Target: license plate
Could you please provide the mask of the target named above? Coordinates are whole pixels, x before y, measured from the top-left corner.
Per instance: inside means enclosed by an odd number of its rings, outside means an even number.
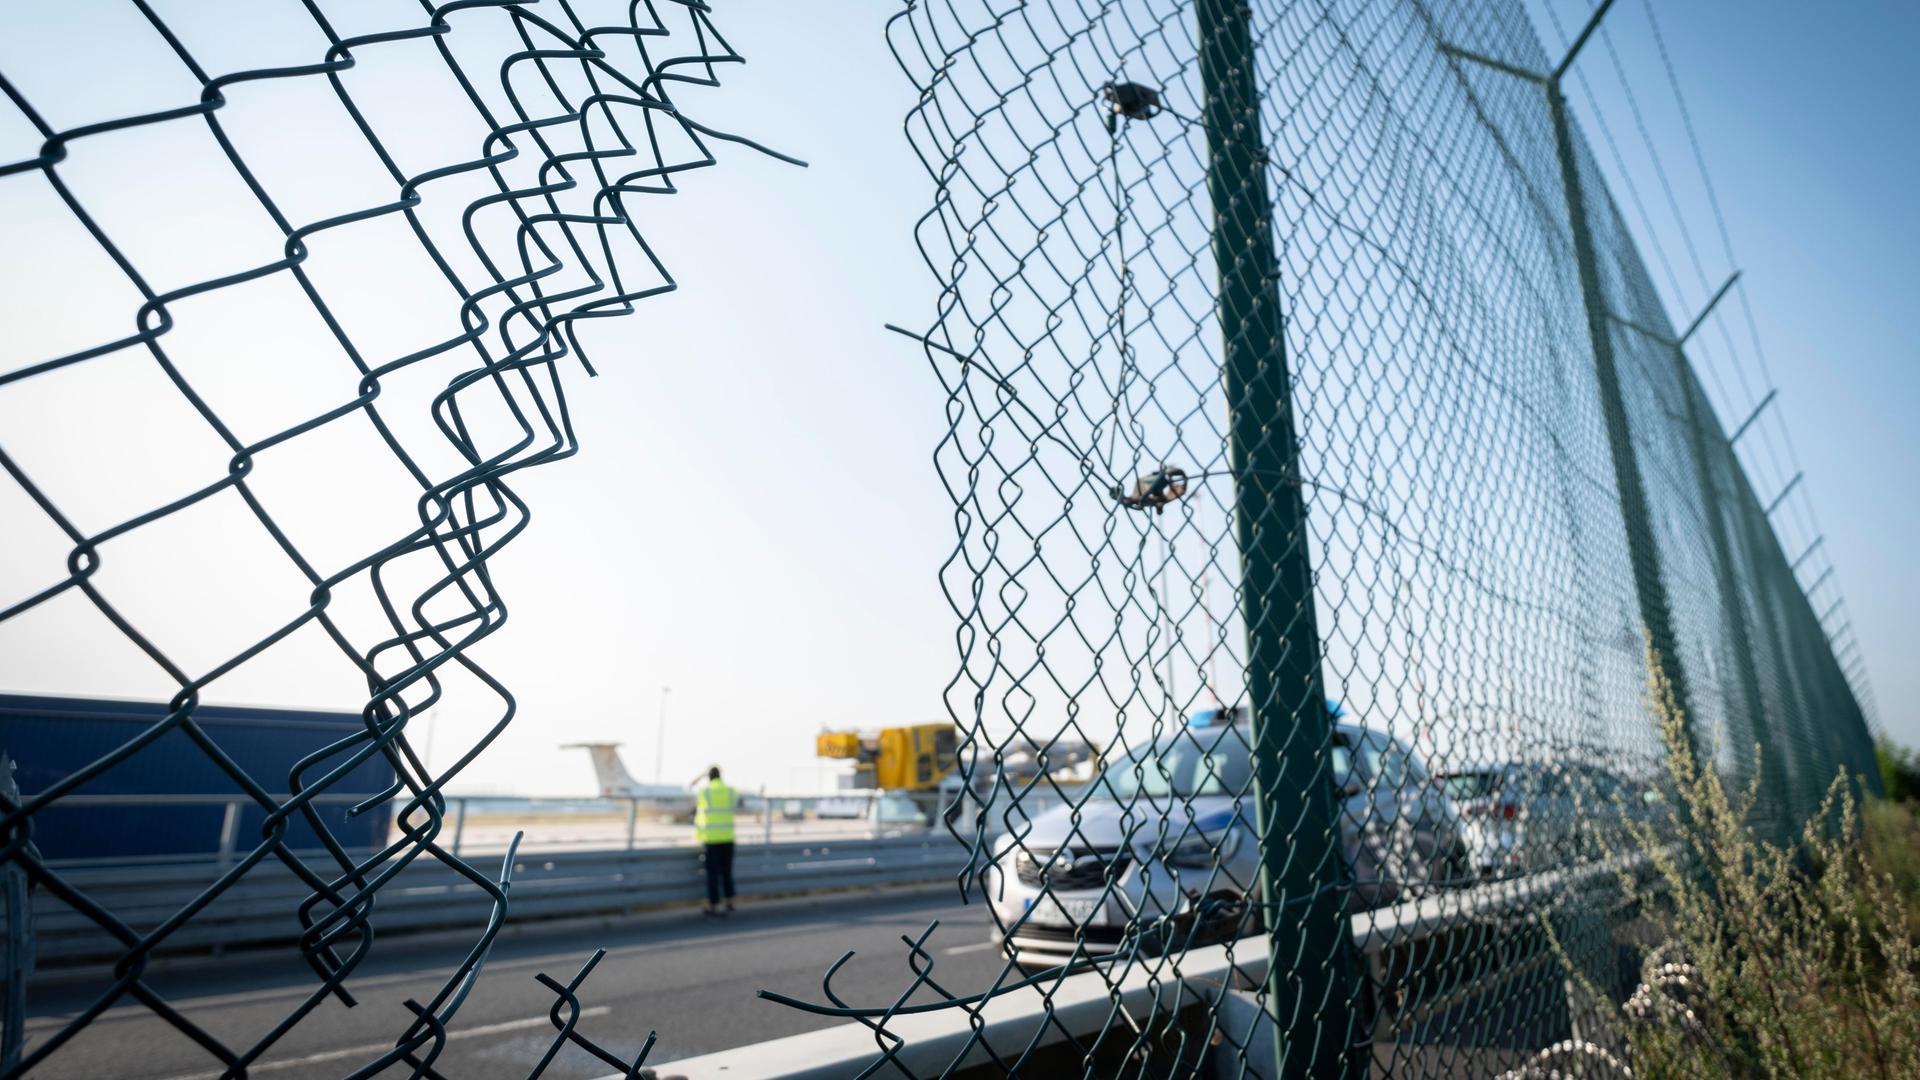
[[[1081,897],[1052,897],[1030,898],[1026,900],[1026,906],[1032,913],[1032,922],[1053,925],[1080,926],[1100,925],[1104,923],[1104,902],[1100,895]]]

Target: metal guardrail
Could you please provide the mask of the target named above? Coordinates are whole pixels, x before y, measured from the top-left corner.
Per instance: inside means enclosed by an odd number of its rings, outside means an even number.
[[[656,906],[695,901],[704,896],[704,876],[697,848],[663,848],[520,855],[513,865],[510,924],[568,917],[619,914]],[[742,896],[761,896],[938,881],[958,873],[965,858],[948,837],[930,835],[898,838],[834,838],[818,842],[742,845],[736,853],[735,880]],[[264,863],[173,936],[157,956],[292,942],[303,931],[296,912],[313,890],[284,867]],[[163,864],[80,867],[69,870],[70,879],[139,932],[158,924],[218,877],[224,867],[215,859]],[[390,933],[484,923],[493,904],[486,892],[436,861],[412,864],[385,889],[371,921],[378,932]],[[44,890],[34,896],[33,915],[40,962],[72,963],[117,956],[125,946]]]
[[[512,803],[518,813],[500,816],[505,838],[544,806],[567,805],[595,829],[535,828],[516,851],[512,922],[609,914],[701,899],[705,892],[700,850],[685,824],[662,824],[663,836],[644,833],[644,814],[660,808],[660,800],[645,798],[595,800],[448,796],[448,850],[455,855],[506,850],[481,828],[490,816],[473,807]],[[736,858],[735,883],[743,896],[797,893],[947,880],[960,871],[965,857],[944,833],[927,827],[935,810],[934,796],[876,792],[791,795],[760,792],[746,796]],[[171,915],[232,865],[243,848],[242,812],[258,804],[245,797],[221,795],[68,795],[63,806],[217,806],[223,809],[214,855],[55,860],[74,882],[142,932]],[[312,890],[284,868],[268,862],[215,902],[200,919],[168,940],[186,953],[274,944],[294,940],[302,930],[294,913]],[[382,903],[377,928],[389,933],[447,926],[468,906],[475,920],[483,920],[491,902],[482,889],[439,862],[421,862],[400,875]],[[83,962],[116,954],[120,947],[94,923],[43,891],[31,906],[38,960],[57,964]],[[891,820],[881,808],[889,802],[911,803],[929,815],[927,825]],[[360,802],[358,795],[319,795],[312,802],[327,805]],[[605,802],[605,813],[579,807]]]
[[[444,845],[453,855],[501,853],[518,834],[522,854],[548,850],[642,850],[661,847],[693,847],[696,841],[685,814],[674,817],[675,801],[653,797],[599,798],[476,796],[445,796],[449,838]],[[738,839],[741,844],[880,838],[917,826],[933,827],[940,806],[938,794],[871,791],[794,794],[761,792],[744,795]],[[62,798],[62,808],[207,806],[223,808],[217,836],[216,859],[229,866],[242,847],[242,814],[261,805],[243,794],[75,794]],[[183,861],[193,855],[166,854],[147,856],[52,860],[60,866],[125,865]],[[364,801],[363,795],[320,795],[309,800],[316,805],[352,805]],[[658,827],[649,829],[648,815],[655,817]],[[470,836],[470,824],[481,834]]]

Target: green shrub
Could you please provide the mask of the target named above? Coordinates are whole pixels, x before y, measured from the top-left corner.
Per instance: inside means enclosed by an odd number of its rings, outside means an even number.
[[[1920,1071],[1920,827],[1909,805],[1874,800],[1862,808],[1847,777],[1838,776],[1796,845],[1781,848],[1761,840],[1747,821],[1759,784],[1732,796],[1714,769],[1697,765],[1670,687],[1656,672],[1653,689],[1668,753],[1668,771],[1685,814],[1663,830],[1635,820],[1633,839],[1653,869],[1651,878],[1622,870],[1622,886],[1638,903],[1663,943],[1645,956],[1640,989],[1619,1007],[1568,964],[1569,973],[1619,1040],[1611,1047],[1571,1042],[1548,1052],[1522,1074],[1547,1075],[1548,1066],[1578,1060],[1584,1074],[1609,1073],[1639,1077],[1917,1077]]]
[[[1878,873],[1889,879],[1893,892],[1904,903],[1909,936],[1920,943],[1920,816],[1915,813],[1914,803],[1896,803],[1869,798],[1863,806],[1865,861]]]
[[[1905,802],[1920,801],[1920,751],[1899,746],[1883,739],[1875,744],[1875,754],[1886,797],[1890,800]]]

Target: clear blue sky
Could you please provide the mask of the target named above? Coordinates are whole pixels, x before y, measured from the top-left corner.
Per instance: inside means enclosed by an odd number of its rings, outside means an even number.
[[[470,790],[583,791],[591,771],[557,744],[595,737],[627,740],[636,774],[650,779],[660,686],[673,685],[662,776],[681,781],[718,758],[746,783],[810,787],[812,733],[824,724],[865,726],[942,719],[939,689],[953,673],[953,623],[933,574],[951,544],[950,506],[931,467],[943,399],[920,351],[880,326],[926,323],[932,283],[910,241],[932,192],[899,127],[913,99],[881,36],[891,4],[861,0],[731,0],[718,19],[749,65],[727,69],[723,89],[682,95],[693,116],[809,159],[804,172],[725,146],[720,168],[685,176],[683,196],[643,203],[646,233],[684,288],[595,333],[600,380],[574,380],[570,399],[584,448],[579,458],[521,475],[534,523],[496,567],[514,619],[479,655],[522,699],[518,728],[471,772]],[[1911,195],[1920,149],[1912,113],[1920,78],[1905,53],[1920,36],[1920,11],[1908,6],[1729,3],[1663,5],[1662,23],[1722,205],[1811,502],[1789,504],[1780,521],[1790,549],[1812,537],[1807,506],[1816,507],[1890,734],[1920,745],[1920,599],[1912,550],[1920,523],[1912,492],[1920,455],[1920,334],[1914,327],[1920,224]],[[13,689],[141,695],[167,692],[136,656],[71,644],[105,628],[68,606],[0,627],[0,685]],[[123,5],[16,7],[0,19],[0,66],[27,84],[65,85],[66,125],[128,112],[118,97],[149,86],[136,63],[79,79],[58,53],[25,48],[56,20],[138,51],[138,29],[118,31]],[[1639,91],[1649,135],[1675,179],[1711,279],[1726,272],[1686,142],[1649,43],[1641,0],[1622,0],[1613,39],[1627,68],[1662,80]],[[105,162],[91,197],[131,203],[119,227],[183,263],[214,257],[225,237],[196,230],[195,216],[245,194],[146,173],[138,187],[109,188]],[[358,689],[317,641],[293,641],[224,682],[226,701],[357,707]],[[93,386],[103,402],[120,393],[79,462],[42,458],[48,471],[101,463],[162,482],[181,471],[139,435],[167,419],[131,380]],[[0,293],[0,319],[32,331],[0,344],[0,365],[74,346],[59,339],[89,316],[59,284],[57,258]],[[187,583],[128,589],[128,603],[194,638],[245,620],[206,608],[181,562],[124,551],[117,564]],[[270,31],[273,19],[304,19],[260,5],[253,30],[216,20],[185,28],[216,71],[261,65],[275,48],[307,45]],[[291,100],[253,129],[262,160],[283,159],[281,182],[320,205],[353,177],[298,167],[313,130],[275,131]],[[62,441],[47,405],[74,388],[48,380],[30,395],[0,395],[0,426],[10,441]],[[1657,235],[1682,272],[1669,308],[1679,321],[1705,297],[1648,173],[1640,176]],[[1640,137],[1598,43],[1582,64],[1635,173]],[[1751,350],[1702,356],[1727,418],[1757,394]],[[1770,429],[1752,464],[1762,493],[1785,481],[1785,429]],[[481,721],[452,703],[438,718],[439,760]],[[11,534],[7,561],[26,569],[40,539]],[[228,114],[243,128],[249,102],[291,89],[258,85]],[[105,524],[116,507],[103,493],[81,512]],[[165,198],[177,212],[162,220],[136,204]],[[8,160],[20,155],[21,132],[0,127]],[[311,542],[353,548],[329,523]],[[399,315],[368,330],[404,337]],[[70,169],[85,184],[90,161],[77,152]],[[1579,23],[1578,1],[1559,6],[1562,22]],[[268,404],[292,389],[255,387]],[[309,497],[326,477],[301,473]],[[65,250],[52,231],[35,243]]]

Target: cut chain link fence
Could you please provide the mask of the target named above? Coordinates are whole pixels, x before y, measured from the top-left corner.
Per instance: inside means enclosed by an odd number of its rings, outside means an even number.
[[[947,393],[935,463],[953,505],[954,546],[940,570],[959,655],[944,696],[960,735],[960,793],[945,817],[968,861],[959,890],[990,912],[1008,963],[986,988],[943,977],[926,933],[906,941],[910,978],[892,1001],[846,1001],[827,971],[819,1001],[769,993],[780,1004],[865,1025],[875,1047],[860,1076],[1438,1076],[1605,1063],[1584,987],[1626,998],[1648,930],[1629,890],[1647,839],[1680,836],[1649,677],[1670,679],[1692,744],[1734,782],[1758,781],[1757,821],[1778,839],[1809,817],[1836,771],[1873,776],[1867,718],[1769,520],[1785,493],[1757,495],[1687,355],[1709,310],[1670,319],[1561,88],[1611,1],[1561,51],[1544,47],[1518,0],[910,0],[886,32],[919,97],[905,126],[936,193],[915,234],[939,289],[933,318],[903,327]],[[0,84],[41,151],[0,167],[0,184],[29,185],[127,281],[134,327],[5,360],[0,396],[136,359],[214,435],[221,469],[124,514],[37,478],[43,467],[0,449],[3,465],[59,556],[0,613],[0,625],[54,603],[85,602],[178,687],[164,718],[83,771],[5,801],[3,867],[125,943],[95,1003],[6,1065],[13,1076],[49,1060],[106,1009],[133,1003],[164,1019],[238,1076],[344,985],[373,947],[380,889],[420,859],[447,865],[487,894],[484,930],[438,994],[395,1019],[393,1046],[349,1074],[441,1076],[449,1024],[478,979],[507,907],[513,852],[490,874],[444,848],[445,784],[513,720],[513,696],[468,653],[506,618],[488,562],[528,521],[512,474],[575,452],[559,364],[582,353],[577,326],[674,286],[628,212],[730,139],[683,114],[669,92],[737,61],[699,0],[649,0],[598,26],[575,8],[476,0],[350,31],[309,2],[317,46],[297,62],[210,75],[189,32],[134,5],[190,93],[104,118],[60,116],[30,85]],[[33,848],[34,816],[160,738],[188,740],[266,813],[261,833],[207,891],[155,925],[131,925],[69,885]],[[180,126],[205,134],[274,232],[273,257],[160,283],[69,178],[94,143]],[[189,662],[128,612],[108,578],[116,546],[232,499],[301,576],[302,601],[241,646]],[[251,874],[296,874],[312,892],[294,916],[313,988],[271,1031],[232,1045],[183,1016],[147,978],[148,961]],[[356,375],[330,407],[277,422],[237,424],[176,353],[199,299],[285,283],[312,318],[272,340],[317,335]],[[316,628],[368,688],[363,730],[312,752],[284,778],[250,776],[195,719],[203,689]],[[295,83],[333,95],[389,188],[386,199],[306,218],[284,211],[223,119],[249,91]],[[365,549],[310,559],[264,487],[279,450],[359,423],[406,478],[419,521]],[[329,239],[394,223],[444,283],[445,333],[399,349],[342,313],[319,259]],[[438,64],[479,119],[469,156],[416,162],[354,69],[400,49]],[[497,721],[450,766],[430,771],[406,730],[455,683],[493,695]],[[556,1033],[529,1076],[571,1051],[637,1076],[653,1041],[615,1053],[577,1028],[593,956],[568,983],[545,975]],[[393,806],[398,839],[370,854],[337,841],[318,806],[370,761],[390,771],[356,813]],[[915,1040],[940,1023],[967,1036],[942,1062],[915,1056]],[[503,445],[473,434],[482,413],[520,433]],[[368,510],[351,483],[331,515]]]
[[[449,906],[446,926],[470,925],[474,944],[433,996],[390,1019],[391,1049],[340,1065],[346,1075],[442,1076],[450,1025],[479,978],[507,909],[515,852],[494,868],[470,864],[444,846],[446,785],[514,719],[515,699],[472,655],[508,615],[489,561],[529,523],[515,474],[576,452],[561,372],[574,359],[590,374],[581,328],[675,287],[635,220],[644,196],[672,195],[681,175],[713,164],[716,143],[749,141],[702,126],[675,101],[739,61],[700,0],[601,5],[473,0],[435,5],[289,5],[284,11],[159,7],[140,0],[96,15],[86,32],[110,43],[123,84],[92,65],[0,75],[9,143],[38,150],[0,165],[10,235],[2,260],[16,301],[77,263],[90,275],[76,322],[22,305],[0,378],[11,417],[32,411],[73,438],[50,450],[16,426],[0,461],[8,476],[9,587],[0,626],[54,605],[84,603],[178,689],[139,734],[53,783],[4,797],[9,940],[27,932],[17,885],[56,899],[124,947],[94,1000],[24,1047],[19,1042],[20,949],[9,949],[7,1077],[35,1072],[109,1008],[142,1007],[197,1044],[215,1070],[240,1077],[329,999],[355,1004],[346,982],[373,951],[383,891],[414,863],[439,863],[485,894],[480,907]],[[215,766],[265,817],[213,884],[161,919],[131,921],[93,901],[35,849],[36,817],[159,742]],[[293,874],[312,892],[287,918],[312,983],[278,1023],[238,1041],[195,1022],[155,985],[148,967],[263,876]],[[253,775],[198,715],[205,692],[284,644],[318,633],[346,660],[367,694],[360,729],[311,750],[283,776]],[[525,1067],[537,1077],[564,1051],[637,1077],[654,1039],[616,1055],[586,1035],[577,994],[599,954],[566,983],[537,976],[554,995],[552,1046]],[[250,544],[270,543],[298,579],[233,580],[192,596],[202,620],[184,641],[150,596],[157,584],[246,562]],[[447,764],[429,769],[410,727],[438,703],[458,695],[495,718]],[[240,327],[268,375],[243,399],[208,390],[234,374],[208,366],[208,323]],[[82,452],[89,414],[143,393],[136,415],[177,421],[101,434],[110,452]],[[139,553],[142,539],[188,528],[215,562],[154,564]],[[393,839],[370,851],[337,835],[342,792],[354,796],[348,816],[393,814]],[[287,411],[269,383],[294,381],[319,357],[318,411]],[[347,551],[334,533],[304,544],[317,522],[390,522],[415,517]],[[198,440],[203,470],[154,478],[141,459]],[[284,603],[254,637],[228,608],[245,595]],[[99,183],[116,162],[137,169],[132,208]],[[292,455],[311,445],[327,468],[304,473]],[[244,56],[247,66],[217,69],[207,55]],[[288,139],[299,140],[294,170],[282,169]]]
[[[1647,927],[1623,882],[1645,867],[1644,845],[1680,837],[1650,677],[1670,680],[1688,741],[1735,783],[1760,778],[1756,823],[1779,840],[1807,818],[1838,771],[1873,777],[1867,721],[1686,356],[1698,319],[1670,320],[1561,89],[1610,2],[1601,4],[1564,54],[1549,55],[1517,0],[1053,0],[916,0],[889,24],[889,42],[920,96],[905,130],[936,191],[915,235],[940,290],[932,321],[893,329],[918,342],[948,398],[936,463],[953,505],[955,543],[941,571],[960,655],[947,695],[969,791],[955,830],[972,855],[962,892],[986,904],[1008,944],[1009,966],[986,994],[949,993],[921,942],[909,942],[914,978],[895,1002],[787,1002],[872,1026],[878,1050],[865,1075],[1434,1076],[1604,1064],[1581,987],[1627,996]],[[910,1018],[944,1009],[976,1036],[947,1066],[908,1065]],[[1028,1000],[1052,1029],[1027,1041],[988,1038],[998,1001]],[[1096,761],[1091,782],[1009,765]]]

